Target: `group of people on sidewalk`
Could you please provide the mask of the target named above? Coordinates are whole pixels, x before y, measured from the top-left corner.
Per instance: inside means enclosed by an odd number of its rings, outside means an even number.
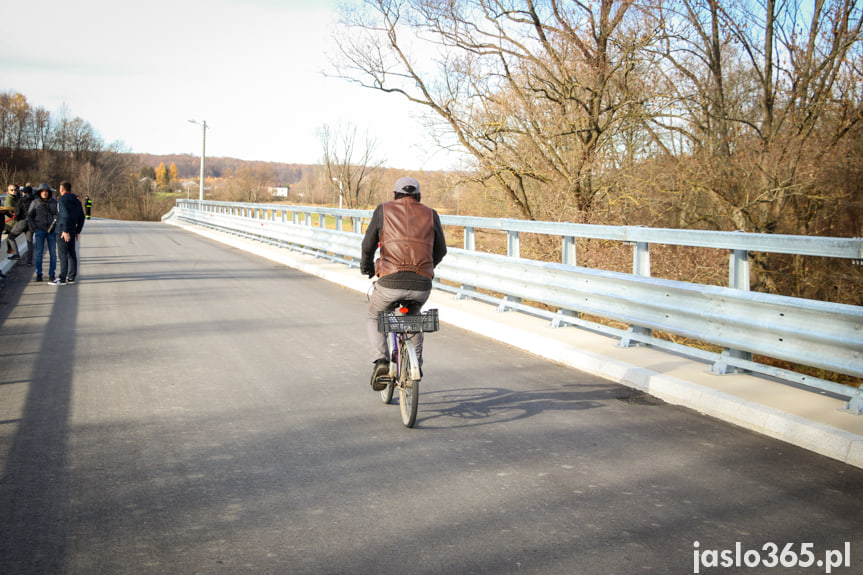
[[[28,184],[19,189],[15,184],[8,187],[5,205],[7,244],[8,259],[21,260],[17,238],[24,233],[27,243],[26,266],[36,266],[35,282],[43,282],[43,261],[46,243],[49,251],[49,282],[56,286],[75,283],[78,268],[77,253],[77,241],[87,217],[81,201],[72,192],[72,182],[64,181],[59,184],[59,199],[54,199],[55,191],[45,182],[34,189]],[[60,266],[60,274],[56,274],[58,257]]]

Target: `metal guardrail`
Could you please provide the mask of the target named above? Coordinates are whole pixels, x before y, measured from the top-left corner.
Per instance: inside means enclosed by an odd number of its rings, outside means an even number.
[[[710,371],[720,374],[735,370],[751,371],[790,381],[847,399],[845,408],[849,413],[863,414],[863,394],[857,388],[754,362],[752,353],[863,378],[863,307],[802,299],[748,291],[748,252],[753,251],[863,259],[863,240],[853,239],[604,226],[451,216],[441,216],[443,225],[465,227],[465,249],[452,248],[436,272],[436,287],[453,293],[460,298],[475,298],[496,304],[501,311],[512,309],[551,319],[552,326],[575,325],[620,338],[620,345],[647,344],[714,363]],[[357,267],[361,253],[361,233],[342,231],[342,220],[350,218],[356,231],[371,217],[372,211],[296,206],[210,202],[180,200],[168,217],[264,241]],[[729,287],[710,286],[649,277],[649,245],[653,243],[730,249]],[[576,267],[575,238],[597,238],[634,243],[632,274]],[[563,243],[563,260],[560,264],[519,258],[518,232],[540,233],[561,236]],[[473,251],[473,234],[476,229],[500,230],[508,234],[508,256]],[[719,354],[654,337],[653,330],[693,339],[725,348]],[[582,313],[624,323],[629,328],[620,329],[584,319]],[[336,230],[326,230],[325,220],[328,216],[336,220]]]

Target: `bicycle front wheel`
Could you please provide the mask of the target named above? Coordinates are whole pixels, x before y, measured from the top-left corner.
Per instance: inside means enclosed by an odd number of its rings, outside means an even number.
[[[399,381],[400,407],[403,423],[407,428],[412,428],[415,423],[418,409],[419,387],[419,380],[415,380],[411,379],[412,369],[417,360],[415,349],[411,342],[405,342],[401,355],[401,369],[399,375]]]

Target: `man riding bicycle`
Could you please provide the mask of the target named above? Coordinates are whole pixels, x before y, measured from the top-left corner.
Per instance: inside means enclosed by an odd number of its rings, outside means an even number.
[[[367,308],[367,335],[374,365],[370,383],[374,391],[382,391],[387,385],[377,379],[388,374],[389,364],[386,335],[378,331],[378,312],[392,310],[397,302],[408,303],[408,314],[417,314],[430,296],[435,268],[447,253],[444,234],[437,211],[421,204],[420,186],[418,181],[411,177],[397,179],[394,188],[394,199],[376,207],[362,243],[361,272],[371,278],[376,275],[380,278],[376,283]],[[422,332],[416,336],[416,349],[420,368],[422,365]],[[380,246],[380,258],[373,263],[375,251]]]

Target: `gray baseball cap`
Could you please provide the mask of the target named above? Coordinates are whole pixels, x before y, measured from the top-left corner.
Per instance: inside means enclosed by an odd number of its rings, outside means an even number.
[[[414,177],[402,177],[396,181],[394,188],[394,193],[416,194],[420,194],[420,184]]]

